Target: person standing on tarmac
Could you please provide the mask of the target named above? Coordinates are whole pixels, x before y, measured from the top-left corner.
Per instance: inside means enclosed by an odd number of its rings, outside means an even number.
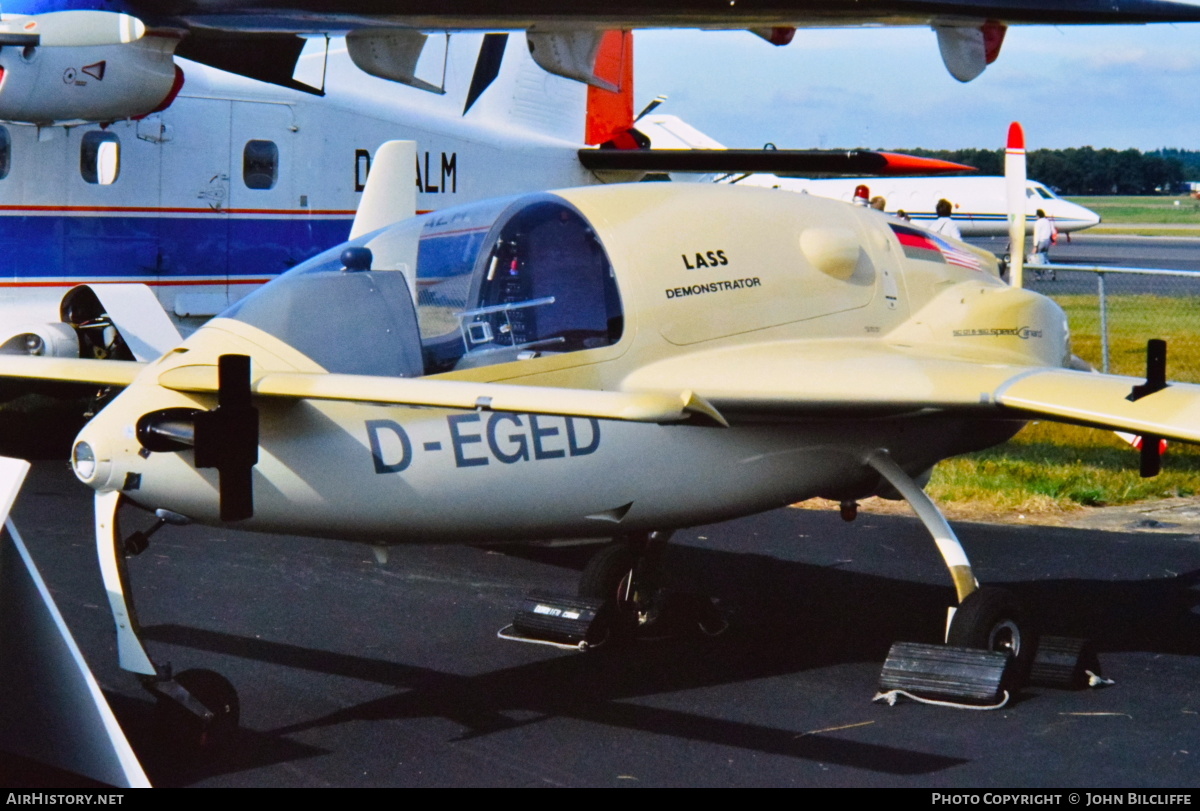
[[[938,218],[927,228],[933,233],[961,240],[962,238],[960,230],[951,218],[952,212],[952,204],[944,198],[938,201],[935,210]]]
[[[1033,240],[1033,255],[1030,264],[1036,266],[1049,264],[1048,252],[1055,239],[1057,230],[1052,222],[1043,209],[1038,209],[1036,222],[1034,227]],[[1047,271],[1036,269],[1037,278],[1047,278],[1054,280],[1056,276],[1053,270]]]

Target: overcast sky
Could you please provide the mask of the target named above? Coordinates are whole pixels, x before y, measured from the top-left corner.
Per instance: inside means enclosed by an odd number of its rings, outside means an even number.
[[[1081,146],[1150,149],[1166,146],[1200,150],[1200,24],[1183,26],[1010,27],[998,60],[972,83],[954,81],[942,65],[934,33],[926,28],[799,30],[790,46],[776,48],[747,32],[645,31],[637,33],[635,88],[638,108],[660,93],[671,97],[660,112],[676,114],[730,147],[756,147],[769,140],[781,148],[899,147],[956,148],[1002,148],[1009,121],[1021,120],[1031,149]]]

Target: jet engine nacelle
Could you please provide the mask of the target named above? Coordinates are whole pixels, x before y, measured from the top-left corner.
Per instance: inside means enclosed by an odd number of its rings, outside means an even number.
[[[58,47],[31,45],[7,45],[0,47],[0,120],[39,125],[115,121],[147,114],[167,107],[182,86],[184,74],[174,63],[173,54],[179,39],[169,36],[147,35],[131,42],[107,45]]]

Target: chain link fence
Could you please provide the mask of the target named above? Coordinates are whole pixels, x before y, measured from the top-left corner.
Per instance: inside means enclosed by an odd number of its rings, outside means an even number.
[[[1167,340],[1167,379],[1200,384],[1200,273],[1185,271],[1098,267],[1053,264],[1043,266],[1027,265],[1024,272],[1025,286],[1054,299],[1068,314],[1074,353],[1100,371],[1140,377],[1145,374],[1147,340],[1154,338]]]

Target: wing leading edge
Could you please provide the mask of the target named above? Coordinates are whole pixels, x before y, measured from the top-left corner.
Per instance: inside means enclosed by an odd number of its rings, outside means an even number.
[[[712,425],[761,416],[819,419],[947,412],[999,419],[1040,417],[1058,421],[1200,443],[1200,385],[1172,383],[1164,389],[1131,402],[1127,397],[1142,379],[1015,363],[985,363],[862,342],[787,342],[689,354],[649,365],[626,379],[618,392],[505,384],[314,373],[268,373],[254,380],[251,390],[259,397],[327,400],[572,415],[636,421],[679,422],[696,416]],[[216,366],[187,366],[165,371],[157,380],[161,386],[186,392],[216,392]]]
[[[711,424],[760,416],[824,419],[859,416],[886,416],[941,411],[1004,419],[1032,417],[1200,443],[1200,385],[1177,383],[1131,401],[1128,397],[1141,378],[1005,363],[982,363],[862,342],[787,342],[689,354],[646,366],[625,380],[619,392],[503,384],[314,373],[268,373],[252,382],[256,396],[572,415],[635,421],[676,422],[698,417]],[[146,367],[146,363],[10,356],[0,358],[0,377],[127,386]],[[183,392],[214,393],[218,389],[215,365],[176,367],[158,376],[159,385]]]
[[[356,402],[549,414],[648,422],[677,422],[696,416],[723,426],[726,422],[713,407],[689,390],[632,392],[590,390],[415,378],[400,378],[328,373],[272,372],[259,377],[250,384],[252,393],[261,397],[331,400]],[[158,383],[163,387],[184,392],[215,393],[218,389],[217,367],[209,364],[171,368],[159,376]]]
[[[128,386],[147,364],[142,362],[130,361],[35,357],[23,355],[0,355],[0,377],[101,385]]]

